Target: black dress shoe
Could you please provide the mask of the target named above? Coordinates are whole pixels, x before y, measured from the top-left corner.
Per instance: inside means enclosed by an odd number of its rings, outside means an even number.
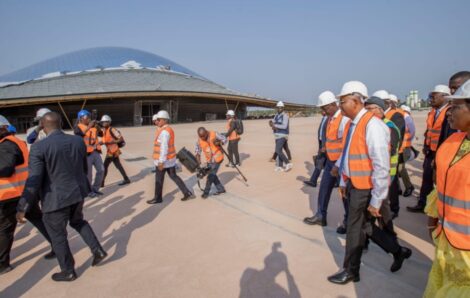
[[[209,194],[205,193],[204,192],[201,196],[201,198],[206,199],[209,197]]]
[[[424,206],[418,204],[415,206],[408,206],[407,209],[409,212],[416,213],[424,213]]]
[[[94,193],[98,196],[104,195],[104,193],[100,191],[94,191]]]
[[[220,195],[226,193],[226,191],[224,190],[222,191],[218,191],[213,194],[214,195]]]
[[[126,185],[131,183],[132,182],[128,179],[126,179],[117,184],[120,186]]]
[[[407,259],[412,255],[412,251],[409,249],[405,247],[401,247],[400,252],[395,255],[394,256],[394,261],[390,269],[392,271],[390,272],[395,272],[401,269],[403,263],[405,259]]]
[[[306,224],[310,225],[314,225],[327,226],[327,222],[326,219],[324,219],[318,216],[314,216],[312,217],[308,217],[304,218],[303,222]]]
[[[392,212],[392,220],[398,217],[398,212]]]
[[[308,186],[315,187],[317,187],[317,183],[316,183],[309,181],[303,181],[304,184]]]
[[[408,197],[411,196],[414,190],[414,187],[413,187],[406,189],[403,194],[404,197]]]
[[[0,275],[5,274],[13,270],[14,268],[13,266],[9,265],[5,266],[1,266],[0,269]]]
[[[398,194],[401,195],[403,194],[403,191],[400,189],[399,188]]]
[[[44,259],[48,260],[53,259],[57,256],[56,255],[54,251],[52,249],[50,252],[45,255],[44,254]]]
[[[182,199],[181,197],[181,201],[185,201],[196,198],[196,196],[194,194],[190,193],[187,194],[186,193]]]
[[[338,234],[346,234],[347,230],[345,226],[343,225],[342,225],[338,227],[336,231]]]
[[[328,281],[329,281],[336,284],[346,284],[352,281],[354,282],[358,282],[360,281],[360,277],[359,274],[353,274],[348,272],[347,270],[343,269],[343,270],[333,275],[328,277]]]
[[[75,271],[70,272],[72,273],[63,272],[55,273],[52,275],[52,279],[55,281],[59,282],[63,281],[67,281],[67,282],[75,280],[77,277]]]
[[[102,260],[106,258],[108,254],[103,250],[105,249],[100,248],[98,251],[94,252],[93,257],[92,266],[95,266],[99,264]]]
[[[163,200],[152,199],[152,200],[145,201],[148,203],[146,204],[158,204],[163,202]]]

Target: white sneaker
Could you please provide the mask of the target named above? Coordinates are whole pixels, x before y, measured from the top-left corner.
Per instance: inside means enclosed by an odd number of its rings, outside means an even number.
[[[283,168],[278,166],[276,166],[274,170],[276,172],[284,171],[283,170]]]
[[[284,171],[286,172],[290,171],[293,167],[293,164],[291,163],[289,163],[285,166]]]

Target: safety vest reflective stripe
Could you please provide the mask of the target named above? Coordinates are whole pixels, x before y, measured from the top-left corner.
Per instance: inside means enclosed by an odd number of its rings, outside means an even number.
[[[427,129],[425,139],[425,144],[433,151],[437,151],[438,143],[442,126],[446,113],[450,106],[448,106],[441,110],[437,118],[434,120],[435,116],[437,112],[435,108],[428,114],[427,123]]]
[[[369,158],[370,157],[366,154],[349,154],[349,160],[368,160]]]
[[[18,146],[22,153],[24,161],[23,164],[19,165],[15,167],[15,171],[11,177],[0,178],[0,201],[3,201],[19,197],[22,193],[24,189],[28,176],[28,172],[29,154],[27,146],[25,142],[21,140],[14,136],[10,135],[0,140],[0,144],[6,140],[8,140],[14,143]]]
[[[442,231],[452,246],[462,250],[470,250],[470,180],[468,170],[470,167],[470,154],[461,157],[457,162],[453,163],[454,159],[460,148],[462,143],[466,137],[467,132],[456,132],[449,137],[445,142],[441,144],[435,158],[436,166],[436,185],[438,193],[438,199],[437,203],[439,219],[438,236]]]
[[[363,177],[371,176],[372,172],[373,171],[350,171],[350,175],[352,176]]]
[[[173,129],[169,126],[164,126],[164,127],[157,129],[154,142],[153,159],[156,160],[160,159],[160,155],[161,151],[160,150],[161,145],[158,139],[160,135],[163,131],[167,131],[169,133],[170,137],[168,141],[168,145],[166,159],[171,159],[176,158],[175,137]]]
[[[343,147],[343,142],[342,138],[339,138],[338,135],[342,120],[344,115],[340,114],[336,117],[331,120],[327,120],[326,136],[326,140],[325,145],[327,156],[329,160],[334,161],[338,160],[341,154]]]

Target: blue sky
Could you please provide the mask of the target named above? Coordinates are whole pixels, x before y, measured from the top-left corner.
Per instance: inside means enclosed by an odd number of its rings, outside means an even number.
[[[435,1],[431,0],[388,1],[384,0],[356,1],[335,0],[321,1],[272,0],[268,1],[204,1],[157,1],[129,0],[96,1],[0,0],[0,74],[4,74],[57,55],[85,48],[100,46],[124,46],[150,51],[181,64],[206,77],[232,89],[295,102],[315,103],[318,94],[327,89],[337,93],[346,80],[363,80],[372,92],[378,89],[387,89],[403,98],[411,89],[418,89],[422,97],[437,83],[447,83],[449,76],[458,70],[470,70],[470,17],[470,1],[464,0]]]

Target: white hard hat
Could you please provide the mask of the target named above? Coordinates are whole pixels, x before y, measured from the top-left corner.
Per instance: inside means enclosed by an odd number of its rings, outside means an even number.
[[[320,107],[325,106],[332,103],[337,102],[337,100],[333,92],[332,92],[328,90],[321,93],[318,98],[318,102],[317,107]]]
[[[0,115],[0,126],[9,126],[10,124],[9,122],[4,116]]]
[[[398,99],[396,95],[392,94],[389,94],[389,99],[394,102],[397,103],[398,103]]]
[[[453,95],[447,96],[444,98],[449,99],[465,99],[470,98],[470,80],[467,80]]]
[[[169,120],[170,118],[170,117],[167,111],[163,110],[160,110],[157,114],[152,117],[153,121],[157,120],[158,119],[165,119]]]
[[[406,105],[402,105],[401,108],[403,110],[406,112],[411,113],[411,108],[410,107]]]
[[[281,101],[279,101],[276,105],[276,107],[284,107],[284,103]]]
[[[434,93],[443,93],[449,95],[451,94],[450,89],[447,85],[440,84],[435,86],[433,91],[431,92]]]
[[[228,110],[226,114],[228,116],[235,116],[235,114],[233,110]]]
[[[101,119],[101,122],[111,122],[112,120],[110,116],[108,115],[103,115]]]
[[[362,95],[365,98],[369,97],[368,96],[368,92],[367,88],[365,84],[359,81],[349,81],[344,84],[341,90],[340,94],[337,95],[337,98],[354,93],[358,93]]]
[[[36,121],[41,119],[44,115],[50,112],[51,112],[51,110],[47,108],[40,108],[36,113],[35,121],[36,119]]]
[[[391,99],[390,94],[385,90],[379,90],[375,92],[374,91],[373,96],[383,99],[381,100],[386,100]]]

